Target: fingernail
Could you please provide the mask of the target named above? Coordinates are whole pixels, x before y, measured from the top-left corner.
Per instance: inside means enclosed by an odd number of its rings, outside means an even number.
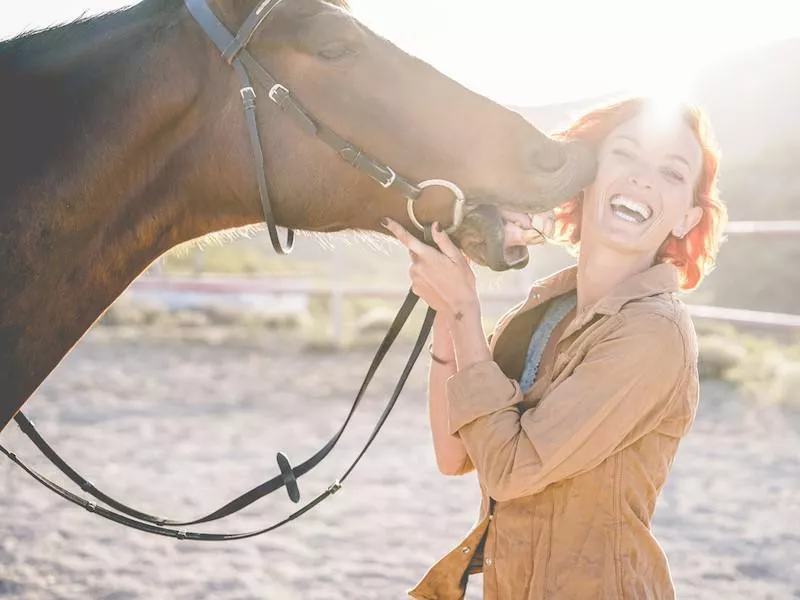
[[[381,219],[380,223],[383,227],[387,227],[388,229],[389,223],[390,225],[389,219],[384,217],[384,218]]]
[[[437,232],[441,232],[440,226],[438,222],[439,221],[435,221],[432,226],[433,230]]]

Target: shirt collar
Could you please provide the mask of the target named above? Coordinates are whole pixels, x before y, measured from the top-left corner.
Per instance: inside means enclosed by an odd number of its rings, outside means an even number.
[[[599,300],[589,311],[601,314],[616,314],[628,302],[634,300],[666,293],[674,293],[679,291],[679,281],[677,268],[669,263],[659,263],[642,272],[635,274],[622,282],[607,295]]]
[[[605,296],[599,299],[594,305],[587,307],[576,321],[587,322],[597,314],[615,315],[627,302],[654,295],[679,291],[679,282],[677,268],[669,263],[659,263],[643,271],[635,274],[620,283]],[[531,309],[554,297],[575,289],[577,284],[577,265],[572,265],[535,282],[529,291],[528,298],[520,309],[520,313]]]

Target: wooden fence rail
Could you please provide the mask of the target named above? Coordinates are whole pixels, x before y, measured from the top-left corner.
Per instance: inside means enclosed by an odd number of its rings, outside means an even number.
[[[129,289],[135,294],[170,296],[180,295],[191,296],[199,302],[227,297],[256,298],[277,304],[291,296],[298,305],[306,304],[311,297],[323,297],[329,300],[332,335],[336,341],[341,339],[344,316],[344,301],[348,298],[369,298],[398,301],[406,294],[407,287],[372,286],[332,283],[320,284],[307,279],[282,276],[258,277],[230,276],[200,273],[187,277],[165,277],[156,270],[134,282]],[[688,308],[695,319],[721,321],[788,330],[800,330],[800,315],[691,304]],[[726,234],[789,234],[800,234],[800,221],[730,221],[726,228]],[[510,305],[521,300],[521,291],[486,291],[480,296],[484,302],[502,302]]]

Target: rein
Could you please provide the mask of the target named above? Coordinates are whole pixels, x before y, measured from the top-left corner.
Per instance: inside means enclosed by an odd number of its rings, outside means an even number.
[[[297,479],[311,470],[324,459],[336,445],[347,427],[373,377],[418,301],[418,297],[410,291],[377,350],[343,425],[320,450],[293,469],[285,454],[280,451],[277,455],[280,474],[244,493],[218,509],[204,516],[189,520],[177,520],[151,515],[132,508],[104,493],[70,467],[40,435],[33,424],[20,410],[14,418],[20,428],[52,463],[87,494],[115,509],[110,509],[72,493],[25,464],[12,452],[0,445],[0,451],[37,481],[66,500],[104,518],[143,532],[169,537],[199,541],[224,541],[249,538],[272,531],[302,515],[338,491],[365,454],[391,413],[429,334],[435,315],[434,309],[428,308],[421,330],[394,390],[363,448],[344,473],[325,490],[301,508],[273,525],[252,531],[232,533],[215,533],[188,531],[181,527],[211,522],[231,515],[285,486],[293,503],[299,503],[300,495]]]
[[[0,451],[37,481],[66,500],[106,519],[151,534],[198,541],[223,541],[248,538],[270,532],[299,517],[338,491],[369,448],[392,411],[431,330],[436,311],[429,307],[419,334],[394,390],[365,445],[343,474],[325,490],[289,516],[271,526],[246,532],[218,533],[187,531],[184,527],[211,522],[234,514],[284,486],[292,502],[299,503],[300,497],[298,478],[312,470],[331,452],[343,434],[362,399],[370,382],[419,300],[418,296],[409,290],[407,297],[377,350],[344,423],[323,447],[296,467],[292,467],[287,455],[279,451],[276,457],[280,474],[242,494],[218,509],[201,517],[188,520],[169,519],[134,509],[104,493],[72,468],[43,438],[29,419],[20,410],[15,416],[15,421],[22,431],[55,466],[84,492],[106,506],[80,496],[62,487],[25,464],[12,452],[0,445]],[[435,186],[447,187],[454,195],[452,226],[445,231],[452,232],[460,226],[464,216],[465,195],[455,184],[443,179],[429,179],[414,185],[387,165],[371,157],[315,119],[294,99],[290,91],[257,62],[245,48],[255,32],[281,0],[264,0],[252,11],[235,36],[231,35],[204,0],[184,0],[187,9],[239,76],[246,121],[254,157],[261,204],[273,249],[280,254],[288,254],[293,249],[294,231],[288,228],[285,246],[280,239],[270,203],[262,150],[255,113],[257,96],[251,81],[251,75],[267,92],[266,96],[308,134],[317,137],[333,149],[342,159],[369,176],[383,187],[397,191],[407,199],[407,212],[413,224],[424,232],[426,244],[433,245],[430,226],[423,226],[414,214],[413,204],[425,188]]]

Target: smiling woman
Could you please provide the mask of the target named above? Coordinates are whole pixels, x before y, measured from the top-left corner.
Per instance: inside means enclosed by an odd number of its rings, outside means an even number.
[[[677,292],[694,288],[714,262],[726,213],[716,191],[717,157],[705,119],[697,108],[677,107],[666,120],[652,101],[633,99],[586,114],[560,137],[589,144],[598,154],[598,171],[594,182],[556,211],[553,237],[578,250],[578,264],[534,283],[527,298],[501,319],[487,344],[483,333],[480,305],[469,264],[443,232],[433,236],[441,252],[414,241],[396,222],[387,226],[410,249],[412,287],[437,310],[429,380],[429,411],[437,463],[444,474],[459,475],[476,470],[482,494],[479,523],[459,545],[432,568],[410,595],[425,600],[461,600],[469,574],[484,571],[484,599],[675,598],[669,566],[649,527],[658,496],[664,486],[680,442],[692,426],[699,398],[696,335],[687,310]]]

